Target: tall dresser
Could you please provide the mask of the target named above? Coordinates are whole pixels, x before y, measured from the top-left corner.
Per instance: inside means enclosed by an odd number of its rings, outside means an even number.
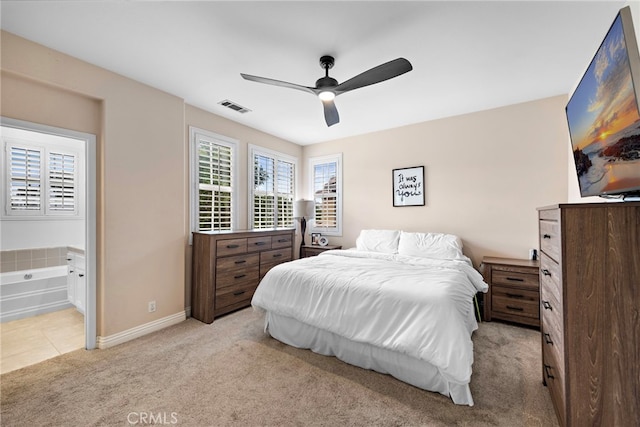
[[[212,323],[215,317],[250,305],[252,296],[260,281],[271,268],[279,264],[293,259],[293,246],[295,229],[278,229],[274,230],[263,230],[224,232],[193,232],[192,300],[191,307],[191,316],[205,323]]]
[[[540,283],[543,382],[548,387],[560,424],[564,426],[640,426],[640,202],[623,202],[619,203],[567,204],[539,208],[539,239],[541,252]]]

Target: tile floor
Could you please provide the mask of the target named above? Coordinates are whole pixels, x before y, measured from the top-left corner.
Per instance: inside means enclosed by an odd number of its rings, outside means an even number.
[[[84,316],[73,307],[55,312],[7,322],[0,324],[0,374],[2,374],[52,358],[68,352],[83,348],[85,344],[84,329]]]

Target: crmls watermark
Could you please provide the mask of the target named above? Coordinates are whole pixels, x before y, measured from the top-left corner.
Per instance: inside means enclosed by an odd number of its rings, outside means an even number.
[[[159,412],[155,413],[150,411],[142,411],[138,412],[130,412],[127,416],[127,420],[130,425],[174,425],[178,423],[178,417],[176,412]]]

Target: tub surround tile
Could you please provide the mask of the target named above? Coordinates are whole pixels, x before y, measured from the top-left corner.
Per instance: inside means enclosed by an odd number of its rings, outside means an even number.
[[[66,257],[69,246],[61,246],[63,247],[43,248],[25,249],[5,251],[0,251],[0,261],[2,264],[2,272],[6,272],[17,271],[25,269],[40,268],[64,265],[67,263]]]

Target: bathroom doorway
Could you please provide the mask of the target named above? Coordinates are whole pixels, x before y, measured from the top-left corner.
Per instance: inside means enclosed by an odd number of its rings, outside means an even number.
[[[12,328],[38,328],[45,324],[49,331],[46,335],[30,330],[32,341],[38,342],[45,354],[44,340],[61,352],[72,350],[78,345],[78,327],[83,329],[79,348],[94,349],[96,344],[96,135],[1,117],[0,132],[2,139],[2,173],[0,179],[2,190],[0,225],[3,234],[0,243],[2,270],[2,321],[0,329],[9,338]],[[65,331],[75,331],[76,337],[64,337]],[[32,353],[33,364],[39,362],[38,357]],[[59,330],[51,327],[56,324],[64,325]],[[13,336],[21,336],[14,330]],[[3,339],[3,354],[6,347]]]

